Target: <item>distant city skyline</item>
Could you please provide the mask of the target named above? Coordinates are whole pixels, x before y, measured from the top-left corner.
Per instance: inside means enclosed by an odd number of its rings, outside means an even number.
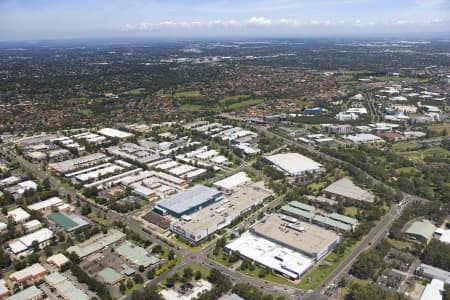
[[[290,0],[252,0],[248,1],[226,0],[205,1],[201,0],[147,0],[92,0],[67,1],[49,0],[0,0],[0,41],[17,40],[60,39],[81,38],[118,38],[137,37],[160,38],[187,37],[199,38],[224,37],[290,37],[368,35],[415,33],[450,33],[450,0],[316,0],[312,1]]]

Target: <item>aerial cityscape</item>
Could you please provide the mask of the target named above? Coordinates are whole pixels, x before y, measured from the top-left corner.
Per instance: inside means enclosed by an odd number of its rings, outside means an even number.
[[[63,299],[68,300],[214,300],[326,300],[450,300],[450,0],[255,1],[145,0],[16,1],[6,0],[0,4],[0,299],[17,300]]]

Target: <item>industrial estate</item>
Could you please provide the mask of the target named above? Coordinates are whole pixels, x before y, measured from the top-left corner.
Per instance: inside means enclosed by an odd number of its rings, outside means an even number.
[[[450,300],[450,60],[448,40],[371,40],[353,39],[331,40],[262,40],[250,41],[128,42],[113,44],[43,46],[27,44],[22,47],[0,46],[0,299],[17,300],[62,299],[193,300],[374,299]]]

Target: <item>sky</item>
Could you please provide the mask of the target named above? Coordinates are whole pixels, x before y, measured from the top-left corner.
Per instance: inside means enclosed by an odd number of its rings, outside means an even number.
[[[124,38],[131,37],[166,38],[181,37],[189,38],[214,37],[287,37],[338,36],[408,33],[450,33],[450,0],[247,0],[66,0],[0,0],[0,41],[85,38]]]

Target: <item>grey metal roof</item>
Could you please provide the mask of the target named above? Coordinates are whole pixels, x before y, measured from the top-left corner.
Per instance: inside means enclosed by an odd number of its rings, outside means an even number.
[[[194,207],[197,207],[208,201],[221,195],[221,192],[214,188],[210,188],[203,185],[197,185],[195,186],[156,202],[156,206],[165,209],[172,211],[178,214],[182,214],[186,211]]]
[[[338,195],[348,198],[368,202],[374,202],[374,196],[368,192],[355,185],[350,179],[346,178],[342,178],[328,186],[324,191],[327,192]]]

